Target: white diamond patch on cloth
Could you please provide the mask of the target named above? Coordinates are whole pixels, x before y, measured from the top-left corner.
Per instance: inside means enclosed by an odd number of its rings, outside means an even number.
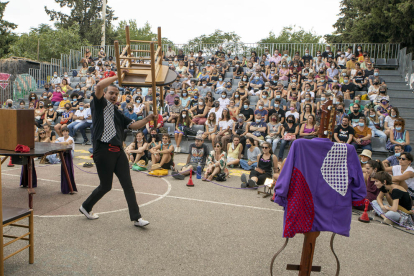
[[[322,165],[321,170],[324,179],[328,184],[332,188],[337,192],[343,196],[347,193],[348,185],[348,180],[347,157],[347,148],[346,144],[335,143],[327,154]]]

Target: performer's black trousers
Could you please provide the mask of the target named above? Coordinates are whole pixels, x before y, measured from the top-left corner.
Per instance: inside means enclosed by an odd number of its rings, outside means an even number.
[[[89,212],[91,211],[93,207],[106,193],[110,191],[112,187],[113,175],[115,173],[124,191],[125,197],[127,201],[131,221],[135,221],[142,217],[140,213],[131,179],[128,160],[124,151],[118,147],[114,147],[109,144],[97,141],[94,150],[93,157],[97,170],[100,181],[100,185],[96,188],[83,204],[84,209]],[[120,150],[117,152],[113,150]]]

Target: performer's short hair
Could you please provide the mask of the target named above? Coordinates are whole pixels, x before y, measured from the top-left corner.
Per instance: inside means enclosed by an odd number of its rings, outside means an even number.
[[[117,89],[119,92],[119,89],[116,85],[112,84],[111,83],[108,87],[104,88],[104,92],[106,93],[107,92],[109,87],[113,87]]]

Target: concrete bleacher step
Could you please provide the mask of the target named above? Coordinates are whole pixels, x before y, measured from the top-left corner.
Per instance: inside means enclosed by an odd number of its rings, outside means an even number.
[[[401,117],[405,118],[403,119],[414,118],[414,109],[409,107],[402,107],[398,106],[398,109]]]
[[[412,91],[402,91],[392,90],[388,90],[388,94],[391,100],[393,98],[406,99],[408,100],[413,98],[414,94]]]
[[[380,70],[380,75],[383,76],[396,76],[401,75],[399,71],[397,70],[382,70],[384,69]]]
[[[393,82],[404,82],[404,78],[402,76],[396,75],[386,75],[381,77],[384,79],[386,83]]]
[[[403,82],[400,82],[396,83],[398,82],[392,83],[394,82],[389,83],[388,81],[387,86],[387,88],[390,90],[405,90],[403,91],[408,90],[406,91],[411,90],[410,87],[410,86]]]
[[[413,108],[413,113],[414,111],[414,95],[413,93],[411,97],[401,98],[397,98],[390,96],[390,101],[391,105],[400,108]]]

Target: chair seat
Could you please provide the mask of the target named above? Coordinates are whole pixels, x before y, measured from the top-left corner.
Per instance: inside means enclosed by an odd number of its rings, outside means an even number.
[[[23,208],[19,208],[13,207],[3,206],[3,212],[2,210],[3,216],[3,225],[8,223],[12,221],[23,217],[27,215],[30,215],[31,211],[29,209]]]

